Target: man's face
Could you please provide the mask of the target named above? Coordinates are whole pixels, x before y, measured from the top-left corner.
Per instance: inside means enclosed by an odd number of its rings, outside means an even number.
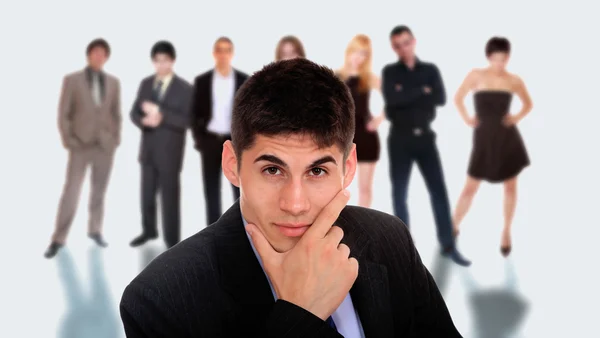
[[[354,145],[348,157],[344,160],[342,151],[336,146],[319,149],[311,137],[299,135],[267,137],[258,135],[252,147],[243,152],[240,170],[237,172],[237,162],[231,142],[226,141],[223,152],[223,166],[225,174],[231,183],[240,187],[240,200],[242,213],[247,222],[257,225],[275,250],[279,252],[285,252],[293,248],[324,207],[329,203],[338,192],[346,188],[352,181],[356,168],[356,153]]]
[[[233,46],[229,42],[223,41],[219,41],[214,47],[213,54],[216,64],[220,66],[229,66],[233,57]]]
[[[102,69],[108,58],[107,51],[102,47],[98,46],[90,50],[89,54],[88,55],[88,63],[93,69],[100,70]]]
[[[414,53],[416,41],[411,33],[407,32],[402,32],[404,33],[394,35],[391,39],[392,48],[395,51],[399,58],[410,58],[414,57]]]
[[[169,74],[172,72],[174,61],[169,55],[160,53],[154,56],[153,61],[154,66],[157,74],[160,76],[164,76]]]

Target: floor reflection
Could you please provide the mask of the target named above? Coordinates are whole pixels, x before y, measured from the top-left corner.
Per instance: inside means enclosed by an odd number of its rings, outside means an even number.
[[[519,291],[517,277],[513,264],[510,260],[506,260],[505,265],[505,279],[503,286],[486,288],[479,286],[468,270],[462,271],[461,277],[466,287],[468,297],[469,307],[474,325],[473,329],[475,337],[496,338],[500,338],[517,337],[520,329],[529,311],[530,305],[521,294]]]
[[[57,334],[57,338],[113,338],[120,337],[122,333],[117,308],[113,301],[112,295],[108,287],[104,272],[102,248],[94,247],[88,252],[90,278],[83,282],[78,275],[78,269],[74,263],[73,258],[68,248],[64,248],[58,255],[57,259],[58,271],[66,301],[67,310],[63,317]]]
[[[473,325],[470,337],[485,338],[506,338],[519,336],[518,332],[528,313],[530,306],[519,291],[515,269],[511,260],[505,260],[505,279],[503,285],[499,287],[486,288],[479,286],[469,269],[458,268],[461,279],[465,286],[469,310]],[[451,261],[440,256],[436,256],[432,267],[431,272],[442,295],[447,295],[447,287],[452,269],[455,267]]]

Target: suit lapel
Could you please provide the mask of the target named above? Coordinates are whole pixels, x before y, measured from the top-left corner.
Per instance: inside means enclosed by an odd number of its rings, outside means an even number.
[[[80,73],[78,77],[79,78],[78,83],[79,81],[78,86],[81,88],[82,92],[81,92],[84,100],[88,101],[89,106],[93,107],[97,107],[94,101],[93,96],[92,90],[89,82],[87,70],[84,68]]]
[[[234,96],[235,94],[241,86],[242,84],[242,79],[240,73],[235,69],[233,69],[235,75],[234,78],[235,83],[234,86]]]
[[[106,106],[107,104],[111,102],[111,96],[113,92],[113,83],[109,77],[106,73],[103,74],[104,78],[104,95],[102,99],[101,106],[102,107]]]
[[[366,337],[393,337],[394,330],[389,282],[387,268],[380,264],[374,262],[368,257],[370,242],[370,235],[364,230],[363,225],[357,225],[357,221],[353,217],[349,217],[343,210],[336,224],[342,228],[345,234],[342,242],[349,246],[351,252],[351,256],[356,258],[359,263],[359,271],[357,279],[350,291],[352,302],[357,312]]]
[[[253,251],[243,225],[239,203],[237,202],[211,227],[217,227],[215,233],[220,273],[224,290],[228,293],[238,307],[235,311],[237,318],[244,327],[248,328],[260,326],[270,311],[275,301],[266,277]]]
[[[213,82],[214,70],[211,70],[206,78],[205,89],[205,94],[204,92],[206,103],[207,101],[207,108],[206,112],[207,116],[206,121],[206,126],[208,126],[208,124],[211,120],[212,119],[213,97],[212,93],[213,89],[212,87]]]

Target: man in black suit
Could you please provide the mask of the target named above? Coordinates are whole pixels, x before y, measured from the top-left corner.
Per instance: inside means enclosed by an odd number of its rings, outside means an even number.
[[[430,126],[436,115],[436,107],[445,105],[446,99],[446,92],[440,72],[435,64],[418,59],[415,54],[416,41],[411,30],[405,25],[394,27],[390,34],[392,47],[400,60],[384,67],[382,74],[382,91],[385,103],[385,114],[391,125],[388,140],[388,146],[393,197],[394,214],[410,227],[407,202],[409,181],[414,161],[416,163],[424,178],[429,193],[437,230],[438,240],[442,248],[441,253],[462,266],[468,266],[472,263],[458,251],[453,234],[449,200],[444,178],[441,161],[436,144],[436,135]]]
[[[232,120],[232,140],[224,143],[222,166],[229,181],[240,187],[241,197],[213,226],[206,228],[158,257],[125,288],[120,309],[126,335],[131,338],[154,337],[347,337],[460,337],[435,282],[421,261],[406,226],[396,217],[365,208],[346,206],[349,197],[346,189],[351,183],[356,170],[356,148],[352,142],[354,133],[354,105],[348,89],[331,70],[304,59],[297,58],[268,65],[247,80],[236,97]]]
[[[234,45],[228,37],[220,37],[213,45],[213,55],[215,59],[215,68],[208,71],[196,77],[194,84],[192,110],[192,131],[195,142],[195,147],[201,154],[205,200],[206,206],[207,225],[210,225],[218,220],[222,213],[221,200],[221,178],[222,174],[221,163],[222,150],[224,142],[231,139],[231,117],[235,93],[247,79],[248,75],[232,67],[231,63]],[[239,189],[232,184],[234,200],[239,199]]]
[[[157,193],[160,189],[162,212],[162,222],[164,239],[168,249],[180,241],[180,174],[182,167],[185,144],[186,130],[189,124],[189,111],[191,96],[191,85],[183,79],[173,73],[173,66],[176,56],[174,47],[169,41],[159,41],[152,47],[151,56],[157,73],[142,80],[134,103],[130,115],[133,122],[142,132],[142,137],[139,158],[142,171],[141,204],[143,232],[131,242],[131,246],[135,247],[143,244],[149,240],[157,238],[157,214],[156,201]]]

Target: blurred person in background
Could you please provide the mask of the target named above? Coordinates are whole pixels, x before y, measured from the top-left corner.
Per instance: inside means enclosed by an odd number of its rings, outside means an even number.
[[[248,77],[248,75],[232,67],[231,63],[234,53],[234,44],[228,37],[219,37],[213,45],[213,54],[215,61],[214,68],[196,77],[194,81],[191,115],[192,120],[191,127],[196,149],[200,152],[201,156],[206,211],[207,225],[211,225],[218,220],[222,213],[221,183],[222,179],[221,156],[224,142],[231,139],[231,118],[235,94]],[[239,188],[232,185],[234,202],[239,198]]]
[[[391,125],[388,140],[388,146],[393,197],[394,214],[410,227],[409,213],[407,204],[409,181],[415,161],[424,179],[430,198],[437,230],[437,238],[442,248],[441,253],[460,265],[468,266],[472,263],[460,254],[456,246],[452,230],[452,221],[449,200],[441,161],[436,142],[436,133],[431,129],[431,124],[435,118],[437,107],[445,105],[446,95],[442,78],[438,68],[434,63],[422,61],[415,54],[416,39],[409,27],[402,25],[394,28],[390,34],[390,42],[399,60],[384,67],[382,78],[382,88],[385,104],[385,114]]]
[[[51,259],[65,243],[78,205],[82,186],[88,167],[91,167],[91,189],[89,204],[88,236],[103,248],[108,245],[102,235],[102,226],[104,214],[104,202],[116,148],[120,145],[122,120],[120,102],[120,83],[117,78],[105,72],[103,68],[111,53],[109,44],[103,39],[96,39],[88,44],[86,51],[88,65],[84,69],[65,76],[63,82],[58,112],[58,125],[63,145],[69,152],[66,179],[59,205],[55,228],[50,244],[44,256]]]
[[[454,234],[458,235],[461,223],[469,208],[482,180],[494,183],[502,183],[504,187],[504,226],[502,234],[500,249],[503,256],[508,256],[512,250],[511,227],[517,201],[517,180],[519,173],[531,163],[522,138],[516,126],[532,110],[532,101],[524,82],[518,75],[508,72],[506,68],[510,56],[511,48],[509,40],[503,37],[493,37],[486,43],[485,54],[489,63],[489,67],[471,70],[457,91],[454,101],[460,115],[467,125],[473,128],[473,144],[467,174],[467,179],[454,213]],[[469,92],[473,93],[475,108],[475,116],[469,116],[463,100]],[[514,115],[510,113],[511,102],[515,93],[522,102],[522,109]]]
[[[176,59],[175,47],[169,41],[159,41],[151,49],[151,57],[156,72],[141,81],[130,115],[132,122],[141,130],[141,140],[139,156],[141,167],[141,197],[142,233],[129,244],[134,248],[158,237],[157,218],[157,195],[159,191],[161,197],[163,237],[168,249],[180,241],[180,175],[183,163],[186,133],[190,119],[189,114],[192,92],[191,85],[173,72],[173,66]]]
[[[349,87],[355,106],[355,129],[354,142],[356,146],[358,164],[359,206],[370,207],[372,202],[373,192],[373,182],[375,167],[380,155],[380,142],[377,129],[385,117],[383,113],[374,118],[370,112],[369,99],[372,90],[381,90],[381,81],[372,71],[372,47],[370,38],[362,33],[352,38],[346,49],[344,64],[336,73],[345,83]]]
[[[304,47],[301,41],[297,37],[290,35],[282,37],[277,45],[276,49],[275,58],[276,61],[293,59],[296,58],[306,58]]]

